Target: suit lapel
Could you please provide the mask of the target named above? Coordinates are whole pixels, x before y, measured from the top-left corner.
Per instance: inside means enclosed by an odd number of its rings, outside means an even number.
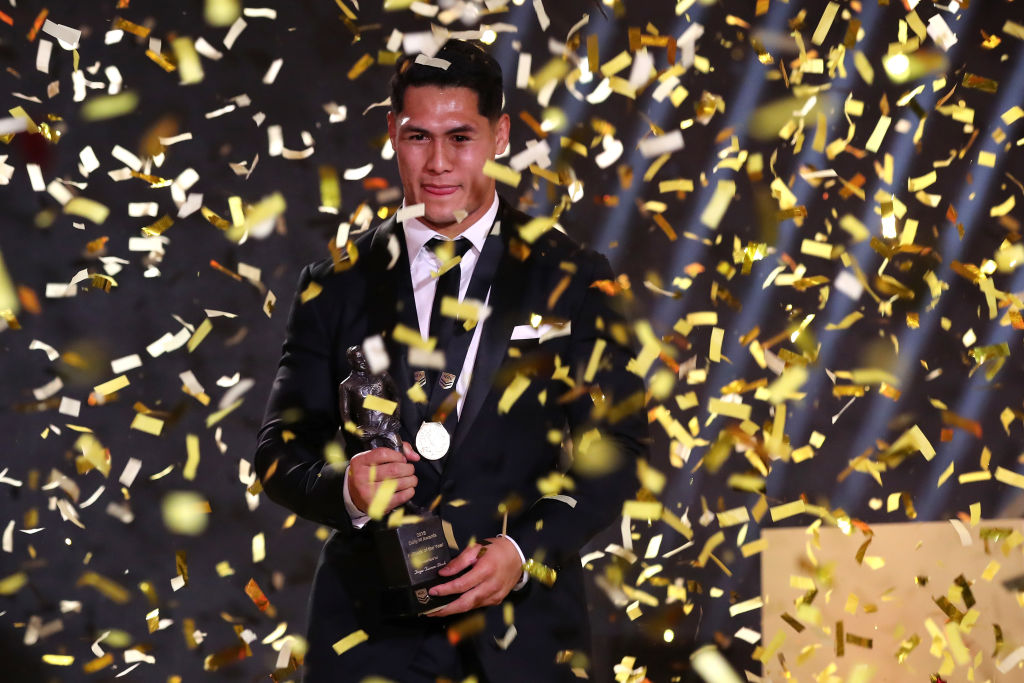
[[[527,283],[527,265],[509,252],[509,238],[516,233],[516,226],[510,217],[507,205],[503,201],[497,217],[504,249],[494,281],[491,286],[489,305],[492,310],[490,317],[484,322],[467,395],[457,425],[449,457],[445,459],[447,468],[448,462],[455,458],[494,383],[495,377],[507,352],[512,330],[516,324],[522,324],[522,304]]]

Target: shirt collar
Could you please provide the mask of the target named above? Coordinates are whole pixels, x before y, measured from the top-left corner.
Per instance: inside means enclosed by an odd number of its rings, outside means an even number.
[[[487,237],[491,231],[499,206],[498,194],[495,192],[491,205],[485,214],[462,232],[459,236],[469,239],[473,248],[479,253],[481,252]],[[408,218],[403,223],[407,252],[412,263],[424,245],[432,238],[439,235],[432,229],[416,218]]]

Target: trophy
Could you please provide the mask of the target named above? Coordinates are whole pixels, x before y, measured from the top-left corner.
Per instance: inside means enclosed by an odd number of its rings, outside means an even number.
[[[383,611],[394,616],[412,616],[433,610],[455,599],[458,595],[430,596],[429,588],[451,579],[437,575],[438,571],[450,561],[451,557],[440,518],[428,510],[421,509],[409,502],[404,505],[403,512],[411,518],[396,527],[389,528],[386,521],[371,521],[374,545],[385,586],[382,602]],[[369,364],[360,346],[351,346],[346,353],[352,372],[339,386],[339,408],[343,423],[353,421],[361,431],[361,440],[368,448],[387,447],[401,452],[399,408],[399,394],[393,380],[386,371],[376,374],[370,373]],[[392,414],[364,407],[364,401],[369,395],[395,402],[396,407]]]

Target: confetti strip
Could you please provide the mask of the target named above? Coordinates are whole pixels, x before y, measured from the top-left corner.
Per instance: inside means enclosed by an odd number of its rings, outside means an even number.
[[[364,630],[360,629],[333,643],[332,647],[336,654],[340,655],[360,644],[367,641],[369,637]]]

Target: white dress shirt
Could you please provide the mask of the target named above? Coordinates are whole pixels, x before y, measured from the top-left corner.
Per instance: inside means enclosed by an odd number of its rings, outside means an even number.
[[[431,310],[438,278],[431,275],[443,265],[426,243],[432,238],[439,237],[438,233],[417,219],[411,218],[404,221],[405,244],[410,263],[410,270],[420,334],[425,340],[429,335]],[[492,229],[499,205],[496,191],[491,205],[485,214],[461,233],[457,238],[470,239],[471,246],[463,256],[459,264],[460,270],[459,301],[465,297],[475,268],[486,240]],[[480,321],[474,328],[463,366],[454,389],[459,395],[457,406],[457,417],[461,414],[474,365],[484,321]],[[351,498],[348,485],[348,470],[346,469],[343,486],[344,501],[353,526],[360,529],[370,520],[369,516],[355,505]],[[518,545],[511,537],[502,535],[512,542],[524,564],[525,557]],[[515,589],[521,588],[529,577],[525,570]],[[483,304],[489,302],[490,288]],[[358,457],[368,450],[353,456]]]
[[[439,234],[415,218],[404,221],[405,242],[410,259],[410,269],[420,333],[425,340],[429,335],[431,310],[438,279],[431,275],[443,265],[431,249],[426,248],[427,241]],[[491,206],[483,216],[461,233],[458,237],[469,239],[472,246],[463,256],[459,264],[460,270],[459,301],[465,297],[475,268],[487,237],[492,229],[498,208],[498,200],[496,192]],[[483,322],[479,322],[474,328],[463,366],[454,389],[459,395],[457,406],[457,416],[461,416],[462,409],[475,361]],[[489,300],[489,289],[484,304]]]

